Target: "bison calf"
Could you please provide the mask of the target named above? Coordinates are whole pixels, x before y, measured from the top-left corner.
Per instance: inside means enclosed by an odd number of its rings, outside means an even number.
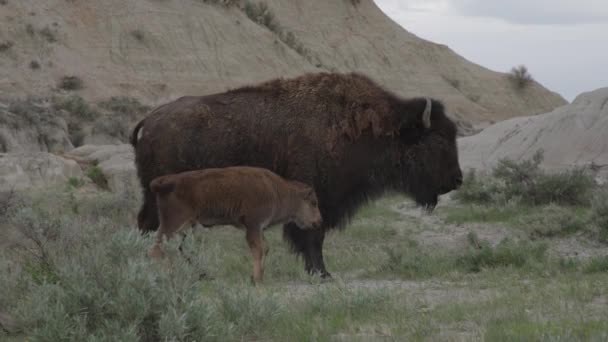
[[[185,225],[199,222],[202,226],[230,225],[246,229],[246,238],[253,257],[253,281],[258,284],[263,278],[263,257],[269,250],[261,231],[269,225],[292,222],[303,229],[318,228],[322,222],[315,191],[309,186],[301,182],[286,180],[266,169],[251,167],[226,167],[184,172],[155,178],[149,185],[156,198],[160,222],[155,243],[149,250],[148,255],[155,258],[163,256],[163,236],[170,238]]]

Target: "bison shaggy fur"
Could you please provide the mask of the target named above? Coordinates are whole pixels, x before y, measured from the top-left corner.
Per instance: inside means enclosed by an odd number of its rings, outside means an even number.
[[[344,226],[360,206],[390,190],[410,195],[418,204],[432,209],[436,204],[438,196],[457,188],[462,182],[456,143],[456,125],[446,114],[440,101],[421,98],[402,99],[361,74],[315,73],[288,79],[277,79],[212,95],[183,97],[152,110],[133,130],[131,142],[135,149],[137,172],[143,188],[144,202],[138,216],[138,226],[144,232],[156,230],[159,224],[154,195],[150,189],[150,182],[158,176],[192,170],[243,165],[267,168],[283,177],[300,181],[312,186],[316,189],[324,221],[321,230],[302,230],[292,224],[284,225],[284,236],[295,252],[303,256],[306,270],[328,276],[324,263],[322,250],[325,233],[332,228]]]

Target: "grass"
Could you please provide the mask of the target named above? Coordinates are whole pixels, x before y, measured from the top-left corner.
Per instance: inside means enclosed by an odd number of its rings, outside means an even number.
[[[96,185],[100,188],[103,189],[108,189],[108,185],[106,176],[103,173],[100,167],[96,165],[95,165],[91,167],[86,171],[86,176]]]
[[[608,258],[598,257],[584,260],[555,258],[549,250],[559,235],[541,236],[536,240],[508,238],[494,245],[473,233],[467,234],[464,247],[439,248],[423,244],[419,234],[429,229],[448,236],[450,227],[414,214],[402,196],[390,195],[362,208],[346,230],[328,234],[324,251],[327,264],[335,279],[327,283],[304,273],[301,261],[289,252],[278,227],[272,227],[265,233],[270,245],[264,285],[256,288],[250,284],[251,259],[242,231],[230,228],[197,229],[184,240],[184,252],[193,261],[189,264],[177,251],[180,238],[168,242],[169,261],[151,262],[145,254],[154,237],[140,235],[134,227],[138,202],[127,193],[115,194],[108,192],[91,193],[75,179],[64,185],[19,195],[7,211],[0,239],[5,244],[0,250],[0,310],[9,313],[18,323],[20,331],[9,333],[0,329],[0,340],[203,340],[207,341],[262,340],[276,341],[345,340],[566,340],[600,340],[607,336]],[[563,207],[547,207],[547,216]]]

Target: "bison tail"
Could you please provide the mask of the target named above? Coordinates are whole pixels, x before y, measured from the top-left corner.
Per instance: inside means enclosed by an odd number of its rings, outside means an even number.
[[[144,121],[143,118],[134,128],[131,134],[130,139],[130,144],[134,147],[136,147],[137,143],[139,130],[140,130],[143,125]]]
[[[150,188],[152,192],[158,194],[163,195],[167,194],[171,192],[175,189],[175,182],[162,177],[153,180],[150,184]]]

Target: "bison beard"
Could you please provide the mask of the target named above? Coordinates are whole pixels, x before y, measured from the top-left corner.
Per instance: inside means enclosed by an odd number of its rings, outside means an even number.
[[[424,99],[402,99],[383,89],[366,77],[358,74],[335,74],[322,73],[305,75],[292,79],[279,79],[222,93],[198,97],[184,97],[156,108],[134,128],[131,138],[135,150],[138,175],[143,188],[144,202],[138,216],[138,226],[144,233],[158,228],[157,208],[149,186],[150,181],[158,176],[203,168],[245,165],[267,168],[288,179],[295,179],[311,185],[316,189],[324,222],[323,229],[311,231],[300,230],[294,225],[284,225],[284,236],[296,253],[304,256],[306,271],[329,276],[324,264],[322,249],[326,231],[335,227],[343,227],[361,205],[380,196],[389,189],[411,195],[417,203],[431,209],[436,205],[438,196],[458,187],[462,181],[456,146],[456,126],[445,114],[441,102]]]

